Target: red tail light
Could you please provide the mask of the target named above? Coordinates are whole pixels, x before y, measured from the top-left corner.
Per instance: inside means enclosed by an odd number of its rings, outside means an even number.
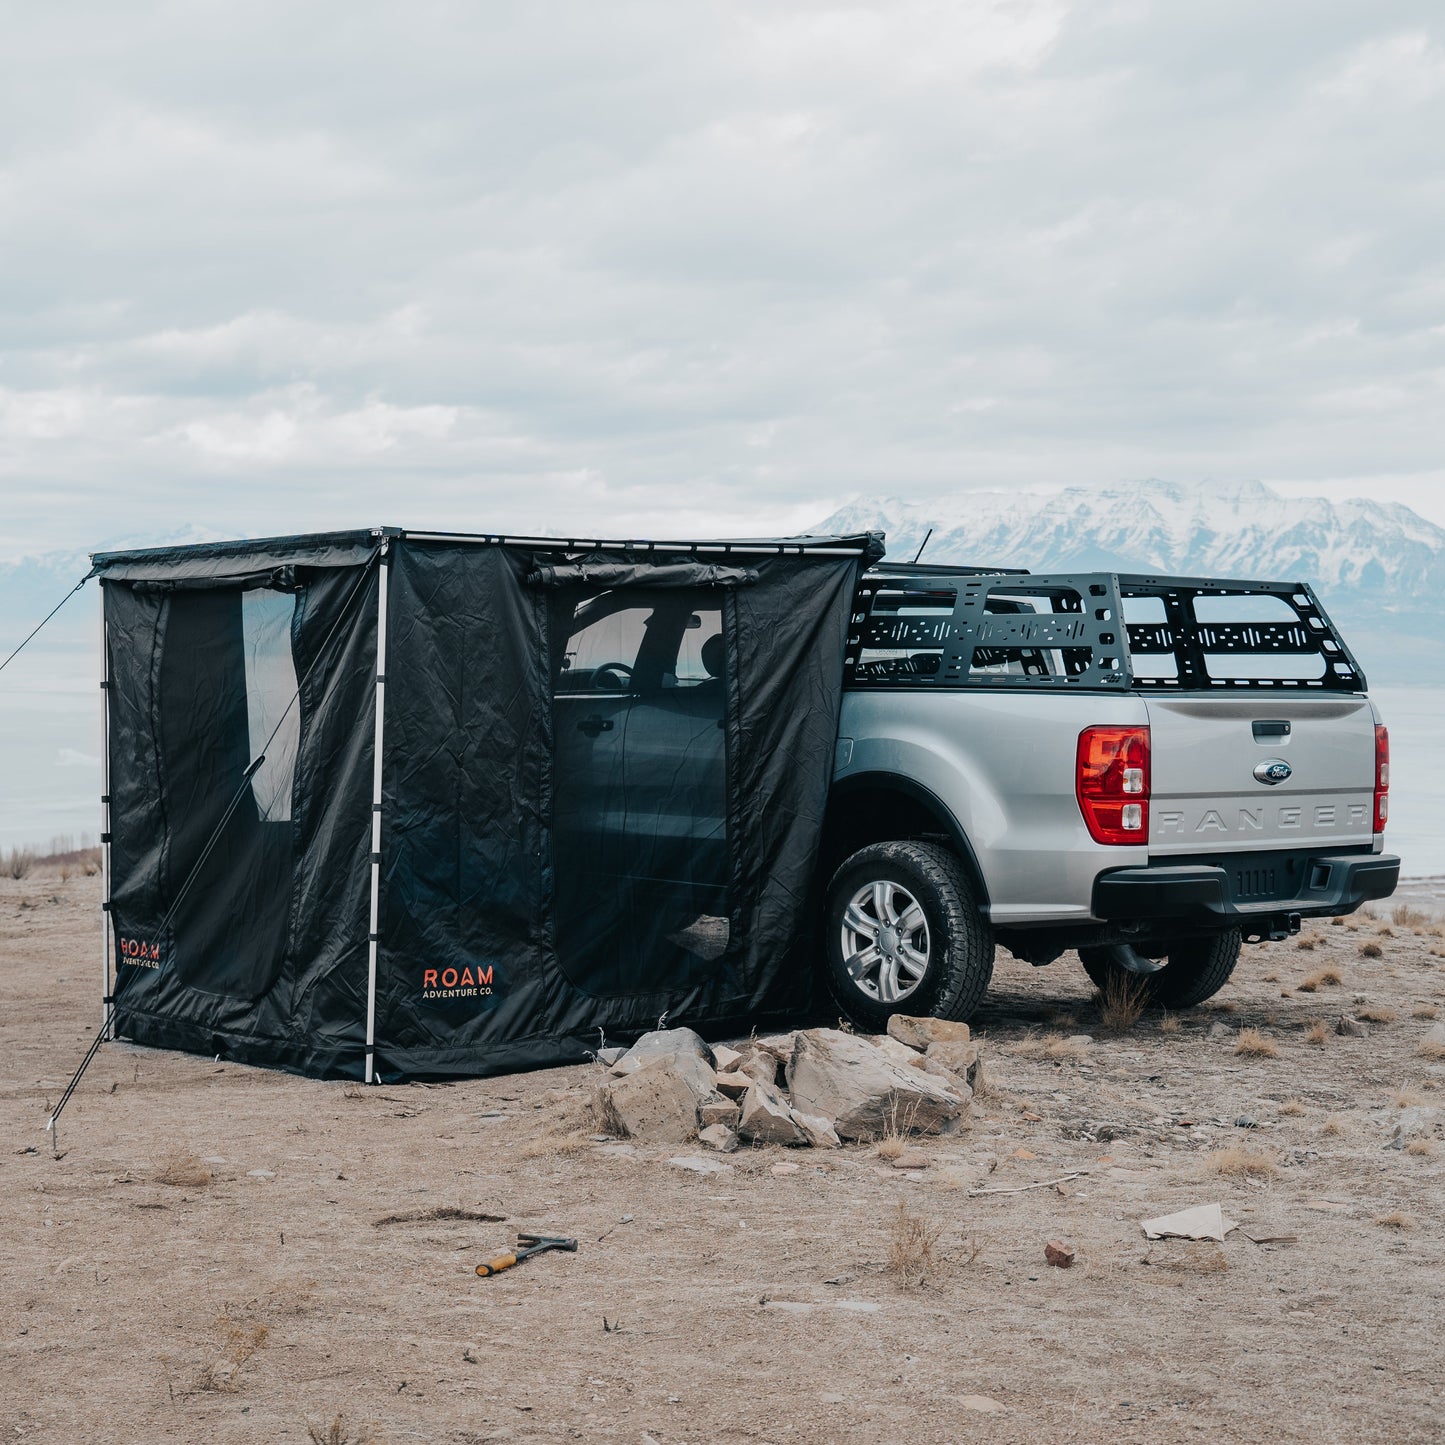
[[[1094,841],[1114,845],[1147,845],[1149,833],[1150,763],[1150,733],[1148,727],[1097,726],[1086,729],[1079,736],[1077,752],[1076,792],[1085,824]]]
[[[1388,819],[1388,804],[1390,761],[1390,752],[1388,728],[1382,725],[1375,725],[1375,764],[1373,832],[1377,834],[1383,833]]]

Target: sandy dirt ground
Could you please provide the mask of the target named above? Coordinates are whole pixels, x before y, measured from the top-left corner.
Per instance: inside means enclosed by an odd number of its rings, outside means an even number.
[[[1212,1009],[1108,1032],[1073,956],[1038,971],[1000,954],[994,992],[977,1022],[988,1083],[961,1133],[921,1144],[930,1167],[903,1172],[873,1145],[828,1152],[744,1148],[704,1175],[668,1161],[706,1150],[598,1143],[583,1111],[599,1070],[583,1066],[450,1085],[360,1088],[117,1044],[103,1049],[61,1122],[57,1159],[41,1126],[98,1021],[97,880],[38,873],[0,890],[0,1441],[654,1441],[1407,1441],[1445,1436],[1445,1142],[1427,1120],[1409,1148],[1386,1148],[1406,1109],[1445,1106],[1445,1062],[1419,1051],[1436,1010],[1445,1018],[1445,932],[1435,918],[1326,920],[1299,940],[1247,951],[1236,982]],[[1223,1244],[1145,1241],[1141,1218],[1215,1200],[1241,1225]],[[581,1246],[482,1281],[473,1266],[520,1230],[576,1236]],[[1078,1250],[1072,1269],[1047,1267],[1043,1245],[1060,1237]],[[1326,1033],[1344,1010],[1371,1019],[1365,1038]],[[1264,1056],[1237,1053],[1242,1028],[1264,1035]]]

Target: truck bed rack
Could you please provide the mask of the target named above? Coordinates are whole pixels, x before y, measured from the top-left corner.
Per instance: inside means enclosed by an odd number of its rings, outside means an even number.
[[[1367,679],[1308,583],[1105,573],[1041,574],[953,567],[884,564],[865,573],[858,587],[845,656],[845,684],[851,688],[991,688],[1220,692],[1244,689],[1363,693]]]

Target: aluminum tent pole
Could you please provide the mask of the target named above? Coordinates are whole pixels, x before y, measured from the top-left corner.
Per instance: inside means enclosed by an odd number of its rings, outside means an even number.
[[[374,1069],[376,995],[378,963],[381,863],[382,791],[389,564],[389,542],[382,541],[379,573],[375,697],[374,752],[371,843],[371,888],[370,893],[365,1071],[364,1081],[368,1084],[375,1082]]]
[[[102,982],[102,1039],[114,1037],[111,1022],[113,945],[110,906],[111,858],[111,825],[109,747],[109,702],[110,684],[104,584],[98,581],[99,605],[100,688],[101,829],[100,834],[101,860]]]

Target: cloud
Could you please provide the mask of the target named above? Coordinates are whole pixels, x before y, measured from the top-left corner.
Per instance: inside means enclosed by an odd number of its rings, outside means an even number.
[[[973,487],[1044,487],[1136,476],[1245,478],[1374,490],[1431,506],[1442,443],[1445,301],[1434,135],[1445,129],[1445,21],[1420,0],[1379,13],[1333,0],[1298,16],[1233,0],[1203,10],[1154,0],[764,4],[554,3],[495,11],[424,0],[402,12],[260,0],[248,7],[31,7],[0,54],[0,316],[7,340],[0,362],[0,549],[28,550],[185,525],[256,533],[369,523],[653,532],[770,530],[822,515],[852,493],[931,495]]]

